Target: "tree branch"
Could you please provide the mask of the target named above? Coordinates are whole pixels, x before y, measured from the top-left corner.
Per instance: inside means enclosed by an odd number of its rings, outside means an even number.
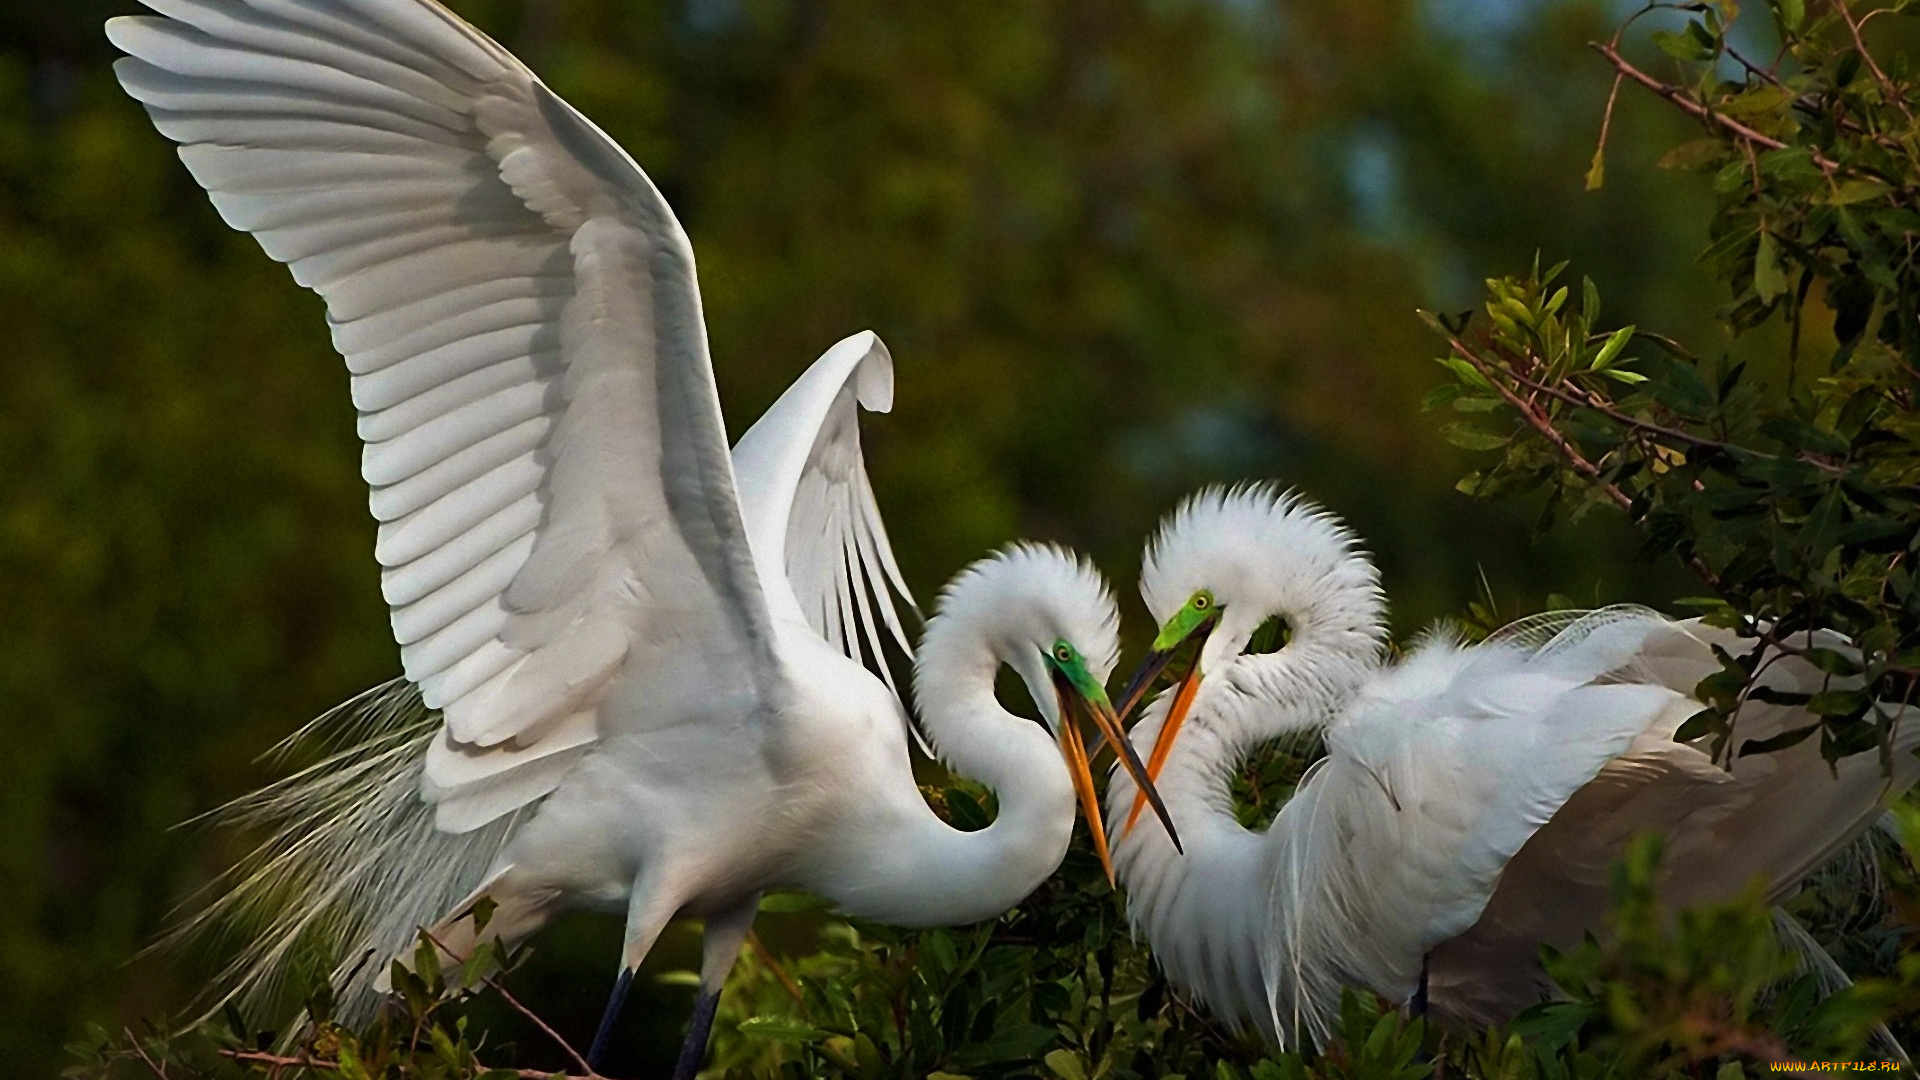
[[[222,1056],[241,1063],[265,1065],[275,1069],[288,1068],[301,1068],[331,1071],[338,1071],[339,1063],[305,1056],[283,1056],[264,1052],[232,1050],[220,1050]],[[512,1070],[522,1080],[601,1080],[596,1073],[581,1077],[566,1073],[559,1073],[528,1069]]]
[[[1603,491],[1623,510],[1631,510],[1632,499],[1616,485],[1605,479],[1600,469],[1585,457],[1571,443],[1533,403],[1521,397],[1496,378],[1489,365],[1469,346],[1455,336],[1449,335],[1447,339],[1457,354],[1476,369],[1507,403],[1517,409],[1528,424],[1549,441],[1573,467]]]
[[[800,988],[753,930],[749,930],[747,942],[759,959],[778,980],[796,1003],[804,1003],[804,997]]]
[[[1910,124],[1914,122],[1914,116],[1894,85],[1864,44],[1861,30],[1862,24],[1853,17],[1844,0],[1832,0],[1832,6],[1835,12],[1848,27],[1857,51],[1881,88],[1884,96],[1900,110]]]
[[[1665,83],[1645,73],[1626,60],[1611,44],[1590,41],[1589,46],[1606,58],[1618,72],[1667,100],[1683,111],[1705,122],[1716,124],[1743,141],[1772,150],[1789,149],[1789,144],[1760,132],[1728,116],[1723,115],[1698,102],[1679,88]],[[1830,176],[1838,172],[1841,166],[1810,147],[1808,151],[1815,165]]]
[[[482,980],[487,986],[497,992],[507,1004],[526,1018],[561,1048],[587,1078],[599,1077],[592,1066],[569,1042],[529,1008],[520,1002],[494,976],[488,975]],[[421,934],[450,957],[458,956],[431,933],[423,928]]]

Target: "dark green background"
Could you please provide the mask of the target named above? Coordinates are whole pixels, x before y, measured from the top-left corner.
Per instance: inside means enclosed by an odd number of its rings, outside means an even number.
[[[505,42],[635,153],[681,213],[697,250],[723,400],[736,435],[825,348],[849,332],[877,329],[899,365],[895,413],[865,419],[867,455],[907,578],[924,600],[967,561],[1018,536],[1058,540],[1095,555],[1124,595],[1136,645],[1146,624],[1131,588],[1141,539],[1178,497],[1203,482],[1267,476],[1301,487],[1354,522],[1379,555],[1402,633],[1462,607],[1486,579],[1504,604],[1537,606],[1551,589],[1586,601],[1663,600],[1681,585],[1669,571],[1636,567],[1619,523],[1597,519],[1534,541],[1526,507],[1474,505],[1451,490],[1464,465],[1417,403],[1441,377],[1416,306],[1466,307],[1484,276],[1523,269],[1538,249],[1596,277],[1617,320],[1662,326],[1712,350],[1712,291],[1690,263],[1705,218],[1701,186],[1649,164],[1685,132],[1631,89],[1623,99],[1603,193],[1580,190],[1610,73],[1583,43],[1612,29],[1603,5],[1449,0],[474,0],[453,5]],[[255,755],[313,713],[398,670],[379,595],[343,366],[329,350],[319,303],[215,217],[166,144],[112,83],[100,21],[132,0],[14,0],[0,9],[0,913],[0,1074],[51,1075],[87,1020],[117,1025],[182,1006],[206,970],[193,956],[128,961],[180,901],[232,858],[231,840],[175,825],[267,778]],[[615,961],[615,921],[579,916],[542,937],[526,993],[574,1034],[590,1027]],[[680,990],[656,990],[669,1009],[636,1009],[630,1058],[681,1023]],[[657,968],[688,963],[685,934],[670,939]]]

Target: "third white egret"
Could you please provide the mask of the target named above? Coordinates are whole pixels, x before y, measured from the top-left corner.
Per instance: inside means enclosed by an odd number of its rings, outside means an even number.
[[[702,992],[677,1076],[697,1067],[719,990],[767,887],[803,887],[868,918],[918,926],[991,918],[1019,901],[1059,863],[1069,839],[1075,795],[1097,810],[1073,718],[1080,710],[1122,742],[1101,684],[1112,661],[1112,610],[1095,577],[1054,551],[1022,548],[964,575],[929,628],[917,671],[928,734],[952,766],[995,787],[1002,810],[992,827],[970,834],[945,825],[921,799],[909,768],[904,711],[887,685],[858,661],[861,633],[878,648],[868,591],[890,612],[883,578],[892,562],[860,461],[854,400],[885,408],[892,372],[874,339],[852,339],[823,360],[729,453],[709,356],[691,245],[666,202],[631,157],[501,47],[431,0],[142,0],[159,15],[110,21],[122,86],[142,102],[221,213],[326,300],[333,339],[351,371],[383,580],[408,684],[360,702],[348,749],[246,804],[281,825],[230,904],[284,900],[239,973],[258,976],[306,935],[328,935],[363,992],[424,923],[457,951],[472,938],[472,904],[484,894],[497,906],[487,933],[517,941],[569,905],[625,911],[620,977],[596,1046],[603,1045],[631,976],[671,918],[706,918]],[[1047,719],[1047,730],[996,708],[990,685],[1000,662],[1020,672]]]
[[[1421,991],[1436,1020],[1481,1026],[1504,1021],[1551,990],[1537,959],[1541,943],[1568,948],[1602,923],[1610,864],[1635,832],[1657,830],[1671,838],[1662,902],[1675,906],[1728,898],[1759,877],[1774,904],[1873,821],[1919,774],[1920,724],[1895,723],[1891,778],[1873,753],[1844,758],[1831,769],[1812,740],[1783,751],[1716,762],[1703,745],[1674,742],[1675,729],[1703,707],[1690,693],[1718,665],[1710,646],[1748,650],[1733,634],[1631,608],[1521,626],[1474,647],[1434,634],[1398,664],[1382,665],[1383,604],[1375,570],[1350,532],[1321,509],[1262,485],[1196,495],[1165,522],[1146,553],[1141,592],[1162,628],[1129,698],[1186,642],[1198,642],[1197,658],[1174,692],[1160,696],[1134,731],[1187,848],[1183,858],[1153,830],[1129,830],[1137,795],[1119,775],[1108,792],[1116,862],[1130,910],[1171,980],[1232,1023],[1252,1021],[1280,1043],[1327,1039],[1345,986],[1407,1001]],[[1228,787],[1232,772],[1261,741],[1316,731],[1327,748],[1263,834],[1237,824]],[[1803,708],[1750,701],[1736,720],[1741,739],[1763,739],[1813,721]],[[1800,657],[1777,651],[1764,662],[1763,685],[1800,694],[1820,689],[1826,676]],[[1258,629],[1277,617],[1291,634],[1275,652],[1249,648]]]

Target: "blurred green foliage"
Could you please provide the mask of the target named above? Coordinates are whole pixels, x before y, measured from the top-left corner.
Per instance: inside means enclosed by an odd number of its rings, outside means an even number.
[[[722,396],[738,433],[828,344],[861,327],[880,331],[899,364],[895,414],[866,419],[869,462],[903,565],[923,598],[965,562],[1016,536],[1064,540],[1099,558],[1127,598],[1140,539],[1177,497],[1201,482],[1267,475],[1302,486],[1351,521],[1378,550],[1402,630],[1463,606],[1482,586],[1527,607],[1553,589],[1587,603],[1679,596],[1683,576],[1629,569],[1630,534],[1603,521],[1531,542],[1528,514],[1470,503],[1450,489],[1462,465],[1416,406],[1434,379],[1416,309],[1463,306],[1482,277],[1523,268],[1538,249],[1567,253],[1604,288],[1619,320],[1710,338],[1718,287],[1690,266],[1712,193],[1649,165],[1685,128],[1655,101],[1622,99],[1603,191],[1580,191],[1610,73],[1583,48],[1612,25],[1603,5],[1516,1],[1504,20],[1465,0],[980,0],[961,5],[849,0],[470,0],[452,5],[511,46],[636,154],[684,217],[698,253]],[[0,322],[8,333],[0,411],[0,776],[0,1058],[21,1075],[48,1075],[85,1021],[116,1025],[182,1007],[203,975],[193,956],[127,961],[174,905],[231,860],[233,838],[169,828],[266,779],[254,756],[310,715],[394,673],[343,371],[327,344],[320,305],[215,216],[160,137],[112,83],[99,22],[133,0],[68,0],[0,8]],[[612,973],[617,925],[584,915],[543,934],[518,984],[571,1039],[585,1041]],[[687,991],[657,985],[634,1035],[615,1063],[642,1072],[669,1056]],[[481,1001],[489,1026],[557,1068],[512,1012]],[[818,927],[796,915],[785,934],[806,954]],[[671,937],[658,967],[686,964],[685,938]],[[869,934],[844,949],[904,948]]]

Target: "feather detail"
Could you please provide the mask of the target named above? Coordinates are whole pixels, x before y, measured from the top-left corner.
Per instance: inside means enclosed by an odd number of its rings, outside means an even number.
[[[207,1016],[234,1002],[264,1022],[278,1021],[299,1004],[290,997],[306,989],[290,981],[302,975],[326,978],[335,988],[338,1017],[353,1024],[370,1018],[382,995],[377,986],[391,960],[410,953],[421,927],[434,925],[487,877],[521,815],[498,816],[483,828],[453,836],[435,828],[435,808],[418,797],[427,748],[437,735],[440,718],[425,707],[414,685],[397,679],[361,694],[309,723],[270,752],[277,759],[318,752],[319,760],[210,814],[213,823],[267,832],[259,848],[196,895],[206,903],[151,947],[157,949],[192,940],[242,944],[207,992]]]

